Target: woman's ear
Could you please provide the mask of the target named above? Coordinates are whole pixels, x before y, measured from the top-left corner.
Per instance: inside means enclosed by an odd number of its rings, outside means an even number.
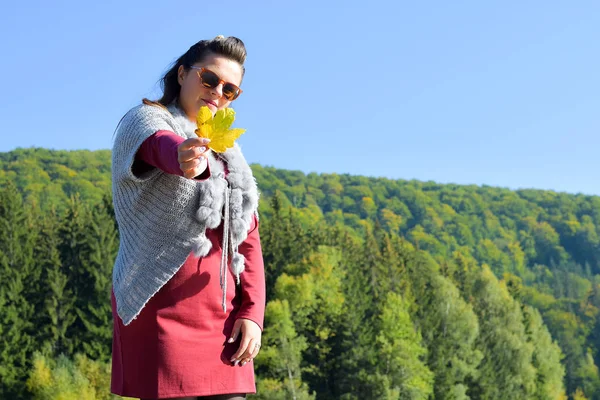
[[[182,65],[180,65],[178,69],[178,82],[182,87],[186,72],[184,66]]]

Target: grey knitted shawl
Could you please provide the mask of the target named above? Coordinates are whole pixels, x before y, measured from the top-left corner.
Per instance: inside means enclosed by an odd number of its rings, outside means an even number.
[[[206,181],[197,181],[166,173],[156,168],[143,174],[134,174],[132,168],[136,153],[143,141],[159,130],[169,130],[185,138],[194,138],[196,125],[187,118],[177,106],[170,106],[169,111],[155,106],[141,105],[133,108],[124,116],[117,128],[112,154],[112,184],[114,208],[120,235],[120,244],[113,270],[113,289],[116,301],[118,314],[126,326],[134,320],[152,296],[178,271],[192,251],[196,256],[203,257],[211,250],[212,243],[206,236],[206,229],[215,229],[224,221],[223,250],[221,284],[223,291],[223,308],[225,312],[226,270],[231,255],[230,269],[239,282],[239,275],[243,272],[245,259],[236,249],[246,239],[253,217],[257,212],[259,196],[255,179],[238,145],[221,154],[207,152],[211,175]],[[224,161],[229,171],[226,175]]]

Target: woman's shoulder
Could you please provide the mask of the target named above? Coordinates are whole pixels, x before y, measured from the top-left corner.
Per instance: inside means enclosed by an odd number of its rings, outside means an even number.
[[[116,131],[119,132],[128,131],[132,129],[141,128],[148,126],[159,126],[172,125],[172,114],[165,108],[160,106],[141,103],[134,106],[126,112],[117,125]]]
[[[154,105],[142,103],[133,107],[126,113],[124,118],[127,118],[135,120],[138,119],[150,119],[154,118],[165,119],[171,119],[172,117],[171,113],[166,109],[168,108],[158,105]]]

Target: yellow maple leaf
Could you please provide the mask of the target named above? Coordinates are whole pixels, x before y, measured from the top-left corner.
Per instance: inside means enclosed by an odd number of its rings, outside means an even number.
[[[198,112],[197,117],[197,128],[195,132],[199,137],[211,139],[207,147],[218,153],[223,153],[229,148],[233,147],[234,143],[246,130],[238,128],[229,129],[235,119],[235,111],[231,108],[222,109],[217,111],[214,118],[208,106],[202,106]]]

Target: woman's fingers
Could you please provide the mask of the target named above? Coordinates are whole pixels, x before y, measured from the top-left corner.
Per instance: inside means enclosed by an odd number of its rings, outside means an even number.
[[[205,160],[206,160],[204,156],[200,156],[196,158],[189,161],[180,163],[180,167],[183,172],[187,171],[198,167],[202,165]]]
[[[183,175],[186,178],[192,179],[200,175],[206,170],[207,166],[207,161],[203,156],[197,159],[184,164],[180,164],[180,168],[182,169]]]
[[[261,344],[258,342],[256,342],[253,348],[253,350],[250,357],[252,359],[256,358],[258,354],[260,351]]]
[[[245,351],[238,357],[242,365],[246,363],[254,349],[255,343],[257,343],[256,339],[251,339]]]
[[[184,177],[191,179],[201,174],[207,168],[207,163],[205,153],[208,150],[206,146],[211,140],[200,137],[187,139],[178,146],[178,160]]]
[[[201,138],[192,138],[188,139],[181,143],[178,147],[178,160],[180,163],[189,161],[203,154],[207,150],[206,145],[211,141],[208,139]]]
[[[235,364],[240,363],[243,365],[255,358],[258,353],[260,349],[260,345],[258,339],[251,339],[247,341],[246,340],[242,341],[238,350],[230,360]]]
[[[242,359],[242,361],[241,365],[243,365],[247,363],[256,358],[260,350],[260,346],[261,346],[258,340],[254,340],[250,345],[248,349],[250,353],[249,356],[244,359]]]
[[[237,338],[241,331],[242,322],[244,322],[240,319],[239,319],[234,323],[234,327],[233,329],[230,337],[228,341],[228,343],[233,343]]]
[[[178,160],[180,164],[192,161],[202,156],[206,150],[206,148],[204,147],[194,147],[194,148],[180,152],[179,152],[178,156]]]
[[[184,150],[179,150],[178,155],[178,161],[181,163],[190,161],[196,159],[204,154],[207,150],[208,149],[204,146],[199,146],[201,147],[194,147],[190,149]]]
[[[236,353],[232,356],[231,361],[235,365],[241,362],[241,366],[252,360],[257,355],[260,348],[261,332],[260,326],[250,319],[241,318],[236,321],[233,332],[241,332],[242,336],[240,345]]]
[[[242,355],[245,354],[251,341],[251,339],[244,337],[241,342],[237,352],[232,356],[231,361],[235,364],[236,364],[242,360]]]
[[[202,138],[198,137],[195,137],[187,139],[179,145],[179,149],[182,151],[188,150],[194,147],[200,147],[210,143],[210,139]]]

